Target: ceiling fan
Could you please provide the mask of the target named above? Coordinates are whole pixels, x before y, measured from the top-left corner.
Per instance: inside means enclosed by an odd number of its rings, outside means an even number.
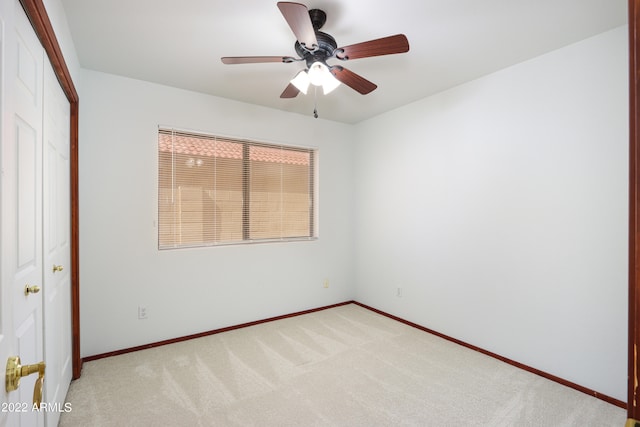
[[[294,46],[299,58],[288,56],[265,56],[221,57],[223,64],[241,64],[274,62],[291,63],[301,61],[305,61],[308,68],[299,72],[280,95],[281,98],[295,98],[301,90],[305,95],[310,84],[322,87],[325,95],[342,83],[364,95],[369,93],[376,89],[377,85],[357,74],[339,65],[328,65],[327,60],[334,58],[344,61],[377,56],[408,52],[409,44],[405,35],[401,34],[381,38],[338,48],[335,39],[329,34],[319,31],[326,21],[326,13],[319,9],[308,10],[305,5],[291,2],[278,2],[277,5],[297,39]]]

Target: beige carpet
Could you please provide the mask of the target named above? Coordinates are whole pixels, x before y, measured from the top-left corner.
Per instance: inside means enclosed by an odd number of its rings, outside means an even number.
[[[372,312],[356,305],[351,304],[318,312],[161,347],[84,363],[82,377],[72,383],[67,399],[73,409],[62,414],[60,426],[405,426],[624,426],[627,411],[597,399]]]

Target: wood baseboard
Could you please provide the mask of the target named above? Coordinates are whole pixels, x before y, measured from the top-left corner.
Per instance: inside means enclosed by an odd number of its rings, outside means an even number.
[[[556,376],[507,358],[457,339],[438,332],[415,323],[406,320],[361,303],[354,301],[355,304],[379,314],[434,335],[494,358],[511,365],[553,381],[560,384],[590,395],[621,408],[627,409],[627,403],[606,395],[600,393]]]
[[[161,346],[229,331],[278,320],[294,317],[350,304],[355,304],[376,313],[447,340],[472,350],[476,351],[555,382],[592,396],[621,408],[627,409],[627,404],[619,400],[545,372],[499,355],[438,332],[418,324],[406,320],[356,301],[348,301],[340,303],[259,320],[199,333],[142,345],[86,357],[81,360],[87,362],[104,358]]]
[[[247,327],[282,319],[294,317],[354,303],[356,301],[348,301],[321,307],[278,316],[217,329],[212,330],[190,335],[151,343],[128,348],[85,357],[81,361],[86,362],[133,352],[137,351],[166,345],[193,339]]]

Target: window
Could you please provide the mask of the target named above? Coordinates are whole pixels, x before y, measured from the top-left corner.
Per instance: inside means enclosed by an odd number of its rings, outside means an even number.
[[[167,129],[159,129],[158,138],[158,214],[159,248],[163,249],[261,241],[310,239],[315,237],[314,174],[315,151],[311,149],[281,146]]]

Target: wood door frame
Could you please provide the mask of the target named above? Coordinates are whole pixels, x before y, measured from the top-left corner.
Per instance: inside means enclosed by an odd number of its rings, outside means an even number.
[[[640,98],[638,91],[640,87],[640,37],[638,33],[640,29],[640,0],[628,0],[629,39],[629,181],[629,314],[628,377],[628,419],[633,420],[640,420],[640,409],[638,405],[638,383],[640,364],[637,355],[637,348],[640,343],[640,328],[638,324],[638,317],[640,313],[640,233],[640,186],[638,168],[640,161],[638,157],[640,153],[640,109],[638,105]]]
[[[79,202],[78,157],[79,97],[56,36],[42,0],[19,0],[39,39],[46,53],[64,93],[70,104],[70,184],[71,248],[71,297],[72,359],[73,380],[79,378],[81,373],[82,363],[80,352],[79,282]]]

